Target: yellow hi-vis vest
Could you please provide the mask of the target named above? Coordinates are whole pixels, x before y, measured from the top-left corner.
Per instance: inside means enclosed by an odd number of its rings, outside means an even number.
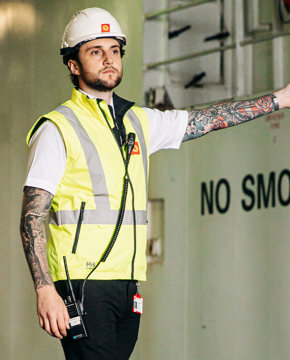
[[[50,235],[47,247],[49,267],[53,281],[64,280],[66,275],[62,256],[66,256],[70,277],[74,279],[84,279],[95,266],[104,253],[112,237],[118,218],[124,182],[125,168],[120,149],[110,129],[114,127],[113,119],[106,103],[100,100],[90,99],[79,91],[74,89],[70,100],[54,110],[40,118],[31,129],[27,137],[28,144],[33,134],[47,118],[56,125],[62,134],[66,150],[67,160],[65,171],[52,202],[49,221]],[[146,280],[146,229],[147,220],[146,211],[149,162],[148,152],[149,144],[149,122],[145,111],[114,95],[125,110],[123,121],[127,134],[131,132],[136,134],[135,144],[130,160],[128,170],[134,191],[134,195],[129,187],[126,204],[124,219],[117,239],[106,261],[101,263],[88,279],[125,279]],[[134,239],[132,196],[134,196],[134,203],[136,224],[136,235]]]

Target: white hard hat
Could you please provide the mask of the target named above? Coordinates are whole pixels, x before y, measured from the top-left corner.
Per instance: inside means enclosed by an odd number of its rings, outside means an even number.
[[[119,24],[115,18],[107,11],[103,9],[94,7],[85,9],[78,12],[72,17],[70,21],[66,27],[62,38],[61,49],[62,56],[68,49],[73,47],[81,43],[96,39],[96,38],[113,37],[118,39],[122,41],[124,46],[126,42],[126,36],[123,34]]]

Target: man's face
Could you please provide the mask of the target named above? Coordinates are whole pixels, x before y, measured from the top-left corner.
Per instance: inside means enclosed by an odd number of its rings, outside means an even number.
[[[100,91],[110,91],[118,85],[121,81],[123,72],[122,69],[121,55],[120,46],[117,40],[110,38],[103,38],[90,41],[82,45],[79,50],[79,84],[81,89],[89,88]]]

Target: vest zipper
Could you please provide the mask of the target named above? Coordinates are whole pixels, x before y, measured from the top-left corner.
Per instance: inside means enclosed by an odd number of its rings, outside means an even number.
[[[76,252],[78,242],[80,233],[81,227],[83,220],[83,215],[86,202],[82,201],[81,204],[80,212],[78,220],[77,227],[75,235],[74,243],[73,244],[72,253],[75,254]]]

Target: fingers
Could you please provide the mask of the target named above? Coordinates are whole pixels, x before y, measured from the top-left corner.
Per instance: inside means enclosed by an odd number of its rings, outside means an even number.
[[[39,318],[39,324],[41,328],[44,328],[44,322],[42,318],[43,317],[38,316]]]
[[[68,314],[67,309],[61,297],[59,296],[54,287],[50,286],[46,286],[37,290],[37,310],[39,319],[39,323],[42,328],[50,335],[61,339],[67,335],[67,329],[70,329],[69,323],[70,319]]]
[[[68,314],[64,313],[63,315],[58,316],[55,314],[46,314],[44,317],[39,315],[39,323],[42,328],[50,335],[59,339],[63,339],[62,338],[67,336],[67,329],[69,329],[70,328],[69,323],[69,318]]]
[[[67,328],[67,324],[65,318],[65,316],[63,316],[63,317],[60,322],[59,320],[57,324],[58,326],[58,330],[62,337],[66,337],[67,335],[67,329],[69,329],[69,325],[68,323],[68,328]]]
[[[70,319],[67,309],[65,308],[64,320],[65,322],[66,329],[70,329],[70,324],[69,326]]]

